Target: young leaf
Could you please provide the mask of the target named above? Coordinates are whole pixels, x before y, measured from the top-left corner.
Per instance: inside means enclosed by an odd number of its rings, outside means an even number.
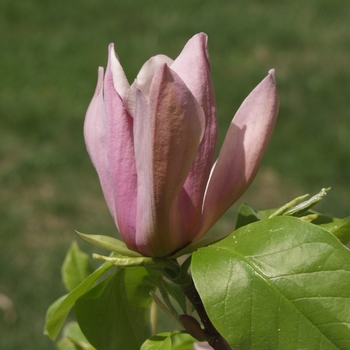
[[[261,220],[261,218],[258,213],[252,208],[246,204],[242,204],[239,208],[238,211],[238,215],[236,225],[236,229],[238,229],[238,228],[257,221]]]
[[[282,216],[258,222],[242,227],[223,240],[209,247],[203,248],[194,253],[192,259],[192,268],[193,278],[211,320],[220,333],[224,336],[233,349],[313,349],[322,350],[350,349],[350,251],[345,247],[332,235],[322,228],[293,217]]]
[[[141,346],[140,350],[193,350],[193,345],[195,341],[193,337],[186,333],[182,331],[174,331],[172,332],[165,332],[157,334],[146,340]]]
[[[169,281],[165,280],[163,280],[163,282],[164,286],[171,297],[175,299],[181,308],[183,313],[186,313],[186,298],[184,294],[179,287],[179,286]]]
[[[184,255],[190,254],[202,247],[204,247],[216,242],[220,240],[226,236],[225,234],[223,235],[218,235],[216,234],[212,236],[211,237],[210,232],[208,235],[198,241],[195,242],[188,245],[184,248],[172,255],[172,258],[176,258],[180,257]]]
[[[78,244],[74,241],[73,241],[67,253],[65,258],[61,269],[62,279],[67,291],[71,291],[76,287],[86,278],[91,274],[93,270],[90,261],[89,256],[85,253],[80,250]]]
[[[300,217],[319,202],[320,202],[330,189],[331,188],[322,188],[321,191],[307,200],[301,201],[309,196],[308,194],[298,197],[289,202],[278,209],[273,211],[269,217],[270,218],[283,215],[289,216],[295,216]]]
[[[97,246],[116,253],[124,256],[133,257],[141,257],[141,255],[136,252],[131,250],[127,247],[125,243],[115,238],[108,236],[88,234],[84,234],[77,231],[76,231],[82,238],[91,243]]]
[[[183,331],[179,331],[181,332],[173,332],[171,333],[175,335],[172,338],[172,350],[193,350],[194,348],[194,344],[196,341],[194,338],[187,333]]]
[[[287,215],[300,216],[302,215],[314,206],[323,199],[323,197],[327,195],[327,192],[331,189],[329,188],[322,188],[321,191],[307,200],[297,204],[292,208],[283,213],[283,215]]]
[[[79,326],[77,322],[70,322],[63,328],[63,335],[61,340],[57,344],[58,350],[97,350],[90,344],[89,344],[86,338],[81,331]]]
[[[114,266],[113,264],[107,262],[103,264],[80,284],[68,294],[60,298],[51,305],[48,310],[46,316],[46,322],[44,332],[44,334],[48,335],[52,340],[55,340],[66,318],[74,304],[77,299],[89,290],[99,277]]]
[[[345,245],[350,242],[350,219],[349,217],[342,219],[330,217],[323,215],[319,214],[316,220],[312,221],[312,223],[318,225],[322,227],[333,234]]]
[[[172,350],[171,333],[160,333],[146,340],[142,345],[140,349],[141,350]]]
[[[150,335],[149,311],[151,302],[150,292],[155,289],[154,282],[158,276],[157,272],[153,270],[148,270],[142,267],[130,267],[126,269],[120,269],[116,273],[93,288],[75,302],[75,314],[78,322],[83,332],[91,344],[98,349],[109,350],[139,350],[141,345]]]

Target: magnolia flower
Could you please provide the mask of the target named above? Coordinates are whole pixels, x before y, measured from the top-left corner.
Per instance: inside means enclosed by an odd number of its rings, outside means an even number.
[[[243,193],[251,183],[257,171],[273,130],[278,110],[278,100],[273,69],[268,75],[250,94],[241,105],[231,123],[218,158],[214,164],[215,151],[217,140],[217,121],[215,99],[211,78],[206,35],[201,33],[191,38],[175,61],[164,55],[154,56],[143,65],[131,87],[111,43],[109,47],[108,65],[104,76],[103,68],[99,68],[98,81],[95,93],[86,114],[84,133],[87,150],[98,174],[107,204],[119,231],[129,248],[146,256],[157,257],[167,256],[202,237],[222,215]]]

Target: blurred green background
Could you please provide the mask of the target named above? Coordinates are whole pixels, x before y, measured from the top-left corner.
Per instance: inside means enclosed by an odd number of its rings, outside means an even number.
[[[331,186],[332,190],[318,209],[337,216],[347,216],[350,212],[350,125],[349,121],[350,107],[350,2],[342,0],[239,0],[235,1],[219,0],[138,1],[126,0],[1,0],[0,5],[0,237],[0,293],[10,298],[15,305],[17,318],[9,317],[0,310],[0,348],[4,350],[21,349],[55,349],[54,344],[42,334],[46,308],[64,292],[60,279],[60,267],[67,249],[73,239],[77,239],[81,247],[89,252],[95,250],[78,239],[75,231],[115,235],[116,230],[103,199],[97,177],[86,152],[82,134],[84,115],[95,88],[98,66],[105,66],[107,61],[107,45],[112,41],[131,82],[144,62],[152,55],[163,53],[175,58],[192,35],[201,31],[208,33],[212,72],[217,98],[221,143],[232,116],[244,98],[265,76],[270,68],[275,67],[281,103],[279,117],[272,140],[256,180],[239,203],[246,202],[257,209],[275,207],[301,194],[317,192],[320,188]],[[233,231],[236,206],[217,225],[216,230]]]

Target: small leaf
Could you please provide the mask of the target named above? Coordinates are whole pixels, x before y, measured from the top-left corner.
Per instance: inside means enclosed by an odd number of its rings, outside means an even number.
[[[86,278],[91,274],[93,270],[88,255],[80,250],[78,244],[74,241],[73,241],[67,253],[65,258],[61,269],[62,279],[67,291],[71,291],[77,286]]]
[[[163,301],[158,297],[156,293],[152,292],[150,292],[150,294],[156,306],[158,306],[165,314],[171,318],[176,322],[178,322],[177,318],[175,317],[171,311]],[[156,326],[156,323],[155,324]]]
[[[209,247],[203,248],[193,254],[191,267],[194,281],[210,318],[217,329],[225,338],[233,349],[248,349],[252,350],[271,349],[298,349],[323,350],[350,349],[350,251],[345,247],[332,235],[322,228],[293,217],[282,216],[271,219],[264,220],[242,227],[223,240]]]
[[[91,344],[98,349],[109,350],[138,350],[145,339],[150,336],[150,326],[149,317],[151,301],[150,292],[155,289],[155,282],[159,276],[158,272],[140,267],[132,267],[125,269],[121,269],[111,276],[90,290],[76,301],[75,306],[75,314],[78,322],[83,332]]]
[[[172,350],[171,333],[161,333],[152,337],[144,342],[141,347],[140,350]]]
[[[74,304],[77,299],[89,290],[99,277],[114,266],[113,264],[107,262],[103,264],[80,284],[68,294],[60,298],[51,305],[48,310],[46,316],[46,322],[44,332],[44,334],[48,335],[52,340],[55,340],[66,318]]]
[[[82,238],[91,243],[97,246],[116,253],[124,256],[135,257],[140,257],[142,256],[138,253],[129,249],[124,242],[109,236],[100,235],[86,234],[81,233],[77,231],[76,231]]]
[[[68,339],[61,339],[57,344],[57,349],[60,350],[82,350],[81,348],[77,348],[77,347],[73,342]]]
[[[219,241],[224,238],[227,234],[222,235],[214,234],[214,235],[210,237],[210,232],[208,235],[196,242],[188,245],[182,249],[171,256],[171,258],[176,258],[180,257],[184,255],[190,254],[202,247],[204,247]]]
[[[284,215],[286,211],[293,209],[301,201],[309,196],[309,194],[305,194],[305,195],[300,196],[287,203],[270,214],[269,218],[272,218],[278,216]]]
[[[239,208],[238,211],[238,215],[237,219],[236,228],[237,229],[248,224],[261,220],[261,218],[258,213],[252,208],[246,204],[242,204]]]
[[[147,257],[131,257],[118,255],[106,256],[101,255],[94,253],[93,258],[97,260],[101,260],[109,262],[116,266],[123,267],[147,266],[156,266],[157,264],[154,259]]]
[[[172,350],[193,350],[193,345],[196,341],[194,338],[187,333],[183,331],[179,331],[181,332],[177,332],[172,338],[173,343],[172,344]],[[176,332],[172,332],[173,334]]]
[[[160,333],[151,337],[151,338],[146,340],[141,346],[140,350],[193,350],[193,345],[195,341],[190,335],[183,331],[174,331],[172,332],[166,332]]]
[[[298,204],[294,207],[285,212],[283,215],[290,215],[299,216],[306,212],[314,206],[323,199],[323,197],[327,195],[327,192],[331,189],[329,188],[322,188],[320,192],[309,199]]]
[[[179,268],[178,264],[170,259],[166,258],[153,258],[141,256],[142,257],[131,257],[123,256],[113,253],[109,257],[93,253],[93,259],[109,262],[116,266],[123,267],[135,267],[140,266],[158,268],[165,268],[173,270],[177,272]]]
[[[92,345],[88,343],[87,339],[81,331],[79,326],[77,322],[69,322],[64,328],[62,338],[57,345],[59,350],[96,350]]]
[[[305,201],[300,202],[301,200],[306,198],[308,195],[301,196],[296,198],[290,202],[280,208],[272,214],[271,213],[270,218],[272,218],[280,215],[301,216],[319,202],[320,202],[330,189],[331,188],[322,188],[320,192],[313,196],[309,199]]]
[[[335,218],[319,214],[317,218],[312,223],[320,226],[333,234],[345,245],[349,243],[350,241],[350,217],[345,218],[343,219]]]
[[[186,299],[185,295],[181,290],[178,285],[166,280],[163,280],[163,282],[164,286],[169,294],[170,295],[176,300],[180,307],[184,314],[185,312],[186,314]]]

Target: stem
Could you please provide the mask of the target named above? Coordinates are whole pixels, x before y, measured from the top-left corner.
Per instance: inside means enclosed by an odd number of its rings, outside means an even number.
[[[204,327],[205,332],[208,337],[207,342],[216,350],[231,350],[230,346],[227,342],[220,334],[216,329],[210,320],[206,312],[202,301],[198,292],[195,287],[192,278],[190,283],[185,286],[183,286],[182,290],[189,300],[193,305],[197,312],[201,320]]]

